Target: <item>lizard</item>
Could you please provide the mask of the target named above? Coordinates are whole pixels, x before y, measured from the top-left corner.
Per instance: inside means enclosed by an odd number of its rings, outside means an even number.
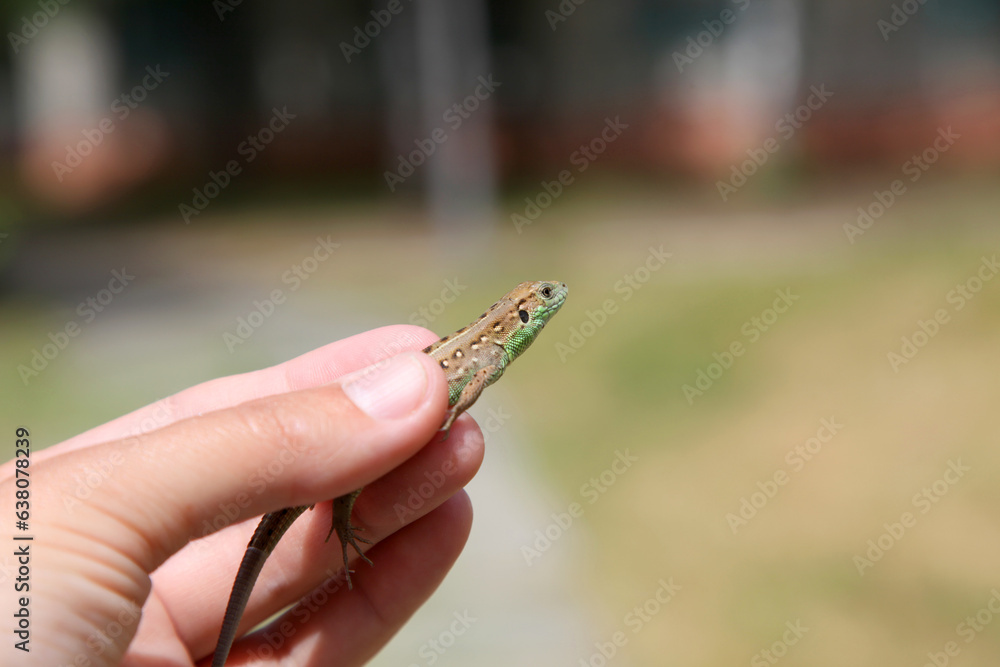
[[[545,325],[563,305],[569,289],[564,283],[549,281],[521,282],[472,323],[421,350],[436,360],[446,375],[449,393],[447,413],[439,431],[446,438],[456,418],[474,404],[485,388],[498,380],[508,365],[528,348]],[[286,508],[263,516],[248,545],[238,570],[226,609],[211,667],[223,667],[236,637],[239,623],[263,564],[292,523],[312,505]],[[353,589],[349,566],[348,547],[353,547],[361,559],[371,565],[371,561],[363,552],[357,542],[372,543],[356,533],[361,530],[350,522],[353,506],[362,488],[333,499],[333,521],[327,540],[336,532],[341,544],[346,581],[349,589]]]

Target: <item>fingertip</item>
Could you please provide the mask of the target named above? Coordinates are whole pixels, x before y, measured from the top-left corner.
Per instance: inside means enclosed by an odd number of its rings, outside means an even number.
[[[419,362],[414,353],[403,353],[345,377],[341,383],[344,394],[360,409],[369,416],[377,420],[390,419],[399,419],[407,416],[426,402],[429,388],[429,379],[427,369]]]

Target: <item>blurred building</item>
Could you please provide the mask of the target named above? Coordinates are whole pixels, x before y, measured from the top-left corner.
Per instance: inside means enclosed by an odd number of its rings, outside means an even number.
[[[951,165],[995,165],[1000,157],[1000,3],[995,0],[814,1],[784,0],[478,2],[455,0],[392,0],[371,2],[135,1],[39,0],[7,3],[2,10],[7,44],[0,66],[0,149],[9,193],[69,210],[88,210],[130,193],[182,184],[185,190],[209,183],[234,159],[244,173],[301,183],[346,182],[384,193],[422,192],[441,216],[464,216],[494,197],[499,183],[551,178],[568,167],[579,149],[597,141],[608,124],[620,128],[599,166],[659,177],[675,175],[703,179],[709,187],[746,159],[775,154],[775,164],[810,166],[814,171],[851,169],[860,163],[891,166],[931,145],[938,131],[951,125],[962,138],[948,157]],[[287,119],[278,142],[262,142],[276,112]],[[244,144],[264,131],[258,146]]]

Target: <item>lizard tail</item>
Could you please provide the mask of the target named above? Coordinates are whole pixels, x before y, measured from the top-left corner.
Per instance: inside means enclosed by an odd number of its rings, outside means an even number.
[[[300,506],[285,509],[264,516],[250,541],[241,563],[230,595],[218,641],[213,658],[212,667],[224,667],[237,633],[238,627],[252,590],[264,563],[281,537],[298,517],[309,507]]]

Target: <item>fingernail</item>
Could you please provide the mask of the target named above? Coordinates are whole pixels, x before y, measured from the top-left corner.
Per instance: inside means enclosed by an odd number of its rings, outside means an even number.
[[[343,391],[354,404],[370,416],[377,419],[394,419],[404,417],[410,413],[423,401],[427,389],[428,379],[424,368],[414,356],[414,353],[404,353],[380,362],[347,376],[342,383]]]

